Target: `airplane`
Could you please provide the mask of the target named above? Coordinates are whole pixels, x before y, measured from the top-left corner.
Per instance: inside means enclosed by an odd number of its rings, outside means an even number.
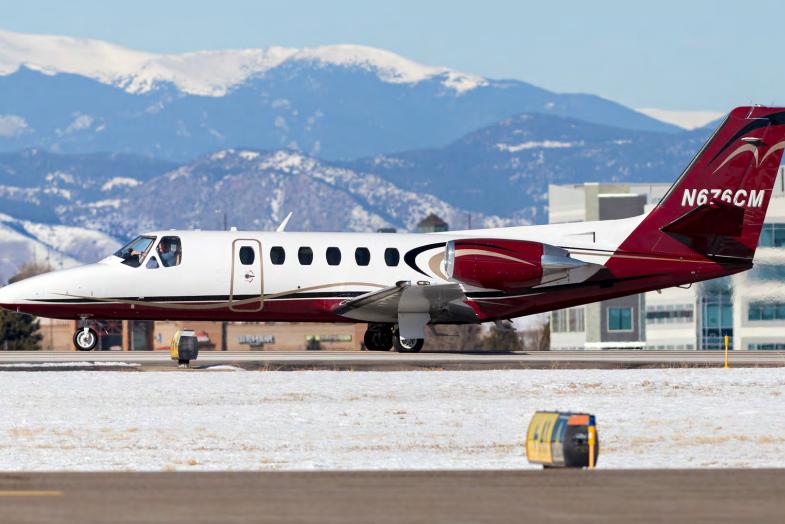
[[[413,352],[422,350],[426,326],[497,321],[736,274],[750,269],[785,144],[785,108],[750,106],[733,109],[657,205],[641,216],[626,219],[417,234],[284,232],[222,231],[152,231],[139,236],[113,254],[96,263],[32,277],[0,289],[0,307],[37,316],[81,321],[73,339],[77,350],[93,350],[99,339],[89,320],[94,319],[337,322],[368,323],[364,339],[367,350]]]

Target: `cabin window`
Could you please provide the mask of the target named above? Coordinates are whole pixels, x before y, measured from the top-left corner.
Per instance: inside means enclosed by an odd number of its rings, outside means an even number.
[[[301,265],[311,265],[313,261],[313,250],[309,247],[300,247],[298,250],[298,260]]]
[[[134,268],[139,267],[153,244],[155,240],[155,237],[143,236],[139,236],[118,250],[114,255],[122,259],[124,264]]]
[[[386,265],[391,267],[399,265],[400,258],[399,251],[395,248],[387,248],[384,253],[384,257]]]
[[[273,246],[270,251],[270,257],[272,264],[277,265],[282,265],[285,260],[285,251],[283,247],[279,246]]]
[[[355,249],[355,258],[357,265],[361,266],[365,266],[369,265],[370,259],[370,251],[364,247],[360,247]]]
[[[182,252],[180,238],[173,236],[163,236],[157,246],[156,251],[161,263],[164,267],[172,267],[181,264]]]
[[[151,256],[148,261],[146,265],[146,268],[150,269],[154,269],[159,267],[159,264],[155,256]]]
[[[326,259],[328,264],[334,266],[340,264],[341,260],[341,253],[339,248],[335,247],[328,247],[326,251]]]
[[[239,260],[242,265],[250,265],[254,263],[255,259],[255,253],[253,248],[249,246],[242,246],[239,251]]]

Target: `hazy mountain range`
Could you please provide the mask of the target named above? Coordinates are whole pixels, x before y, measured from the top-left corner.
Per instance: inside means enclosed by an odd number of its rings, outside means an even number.
[[[547,184],[592,181],[673,181],[709,132],[704,128],[689,132],[595,95],[554,93],[517,80],[496,80],[417,63],[384,50],[348,45],[303,49],[277,48],[217,51],[167,55],[138,52],[100,41],[0,32],[0,153],[0,233],[0,253],[15,241],[14,255],[0,259],[0,273],[31,253],[46,251],[63,260],[94,259],[121,239],[148,228],[221,228],[223,212],[239,228],[271,229],[290,211],[295,212],[289,229],[366,231],[388,226],[410,231],[428,212],[436,212],[456,228],[466,228],[470,214],[473,227],[545,221]],[[58,241],[76,237],[84,230],[83,241]]]

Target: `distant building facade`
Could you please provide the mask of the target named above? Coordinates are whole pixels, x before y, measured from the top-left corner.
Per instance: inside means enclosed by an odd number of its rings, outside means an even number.
[[[680,288],[677,287],[551,312],[551,349],[644,349],[703,350],[722,349],[727,334],[731,349],[750,350],[785,349],[785,175],[785,169],[780,167],[756,255],[754,269],[744,273]],[[550,185],[549,190],[549,222],[554,223],[621,218],[638,215],[657,204],[671,184],[583,184],[579,185]]]
[[[258,351],[303,350],[360,350],[367,324],[325,323],[228,322],[226,333],[226,346],[229,351],[254,350]],[[98,350],[132,351],[145,350],[168,350],[172,337],[178,329],[193,329],[197,334],[200,350],[219,350],[222,346],[222,335],[221,322],[161,321],[103,321],[93,326],[99,334]],[[40,332],[43,337],[40,348],[53,351],[73,350],[72,337],[77,325],[75,321],[40,318]]]

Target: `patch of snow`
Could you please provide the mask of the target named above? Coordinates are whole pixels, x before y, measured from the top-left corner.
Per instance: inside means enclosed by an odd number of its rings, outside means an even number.
[[[270,169],[278,170],[287,173],[296,174],[302,171],[314,169],[318,164],[317,161],[311,158],[292,151],[281,150],[268,155],[261,159],[257,168],[261,170]]]
[[[443,78],[442,85],[460,94],[488,83],[484,78],[454,71],[444,67],[426,66],[385,50],[359,45],[335,45],[301,49],[280,47],[268,48],[193,52],[180,54],[158,54],[135,51],[98,40],[48,35],[26,34],[0,30],[0,75],[11,74],[23,66],[48,74],[69,73],[89,77],[104,83],[118,86],[130,93],[146,93],[162,82],[171,83],[185,93],[206,96],[223,96],[233,87],[252,77],[261,75],[288,62],[310,62],[322,66],[360,67],[375,73],[380,80],[392,83],[415,83],[435,77]]]
[[[6,450],[0,456],[1,471],[84,470],[208,470],[443,469],[540,468],[526,463],[524,440],[527,426],[535,410],[585,411],[596,415],[600,445],[598,468],[785,467],[785,419],[778,416],[785,391],[785,368],[701,369],[354,372],[310,371],[226,373],[161,372],[131,373],[118,371],[0,372],[0,430]],[[128,403],[128,391],[134,391],[134,402]]]
[[[103,192],[109,191],[119,186],[134,187],[142,183],[138,180],[130,177],[114,177],[106,182],[102,185],[101,190]]]
[[[43,194],[55,195],[59,196],[67,200],[71,200],[71,191],[65,189],[54,187],[48,187],[43,190]]]
[[[45,181],[51,182],[59,180],[70,185],[74,185],[76,182],[74,178],[71,174],[60,171],[54,171],[49,173],[45,177]]]
[[[110,367],[141,367],[140,363],[123,362],[119,361],[115,362],[107,361],[85,361],[83,362],[42,362],[20,363],[4,363],[0,364],[0,368],[74,368],[87,368]]]
[[[29,131],[29,126],[26,120],[20,116],[9,114],[0,114],[0,137],[8,138],[12,138]]]
[[[209,366],[203,369],[210,371],[228,371],[241,372],[245,372],[246,370],[240,367],[229,365],[217,365],[213,366]]]
[[[123,201],[124,200],[118,199],[106,199],[89,203],[87,206],[93,208],[102,208],[106,207],[119,208]]]
[[[65,133],[68,134],[78,131],[88,129],[92,126],[93,122],[93,118],[91,116],[82,114],[77,114],[72,122],[68,126],[65,130]]]
[[[546,140],[544,141],[529,141],[513,145],[500,143],[496,144],[496,148],[501,151],[505,151],[513,153],[523,150],[534,149],[549,149],[570,148],[581,144],[579,143],[567,142],[552,140]]]
[[[711,122],[717,120],[725,114],[724,112],[700,110],[689,110],[685,111],[677,110],[670,110],[654,108],[637,108],[636,111],[658,120],[678,126],[684,129],[690,130],[705,126]]]

